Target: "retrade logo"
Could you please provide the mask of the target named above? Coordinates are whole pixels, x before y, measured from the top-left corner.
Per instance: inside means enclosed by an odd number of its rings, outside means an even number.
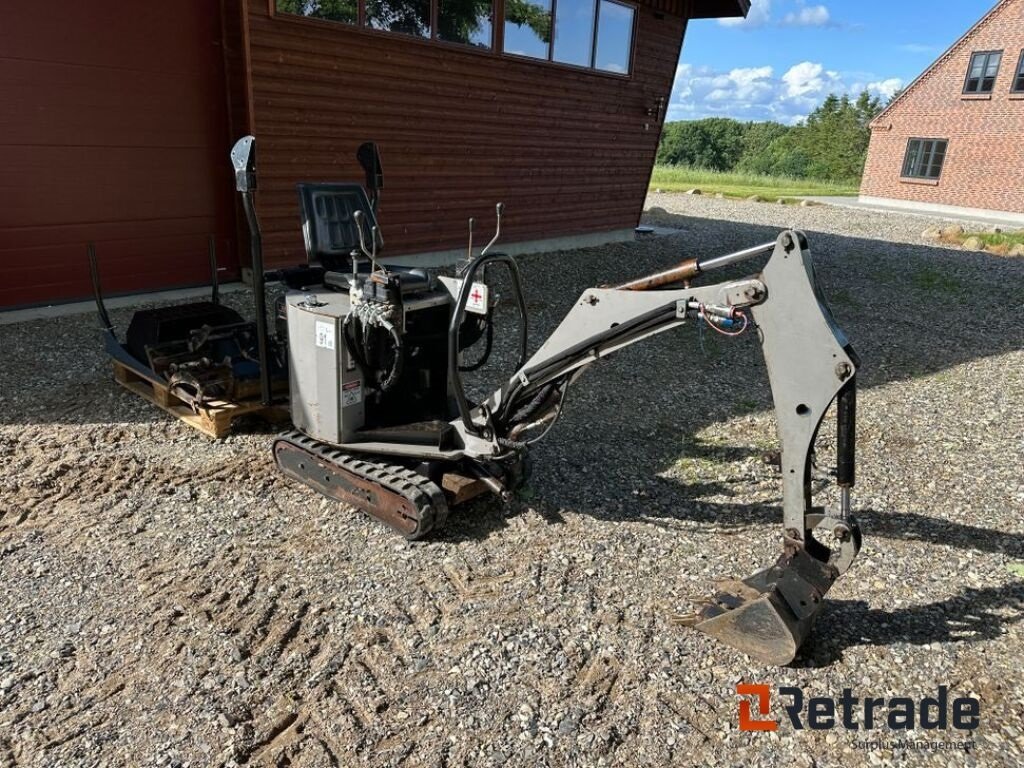
[[[891,731],[908,731],[913,729],[974,731],[980,724],[980,702],[976,698],[964,696],[951,699],[947,686],[939,686],[935,696],[926,696],[918,700],[907,697],[856,697],[850,688],[844,688],[840,697],[806,697],[802,689],[794,686],[779,686],[777,693],[781,701],[781,709],[795,730],[826,730],[840,727],[847,730],[871,730],[884,725]],[[738,683],[735,692],[740,697],[738,710],[740,731],[776,731],[781,721],[772,717],[772,691],[770,685]],[[756,714],[753,706],[756,701]]]
[[[779,723],[775,720],[753,719],[751,711],[751,700],[742,698],[739,703],[739,727],[741,731],[776,731]],[[736,685],[736,693],[740,696],[753,696],[757,698],[759,715],[763,717],[770,714],[770,687],[765,684],[749,684],[741,683]]]

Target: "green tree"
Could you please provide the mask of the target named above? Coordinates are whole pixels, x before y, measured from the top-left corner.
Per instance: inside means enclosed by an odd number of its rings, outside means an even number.
[[[734,168],[744,150],[743,140],[746,129],[744,124],[728,118],[708,118],[702,120],[670,123],[665,126],[657,160],[662,164],[680,165],[724,171]]]
[[[841,97],[831,93],[821,105],[810,114],[803,126],[797,129],[797,146],[808,158],[806,174],[811,177],[836,181],[858,179],[862,174],[870,136],[869,122],[883,109],[880,99],[865,91],[854,101],[845,95]]]
[[[723,117],[665,124],[657,159],[659,163],[691,166],[721,171],[737,170],[744,172],[848,182],[858,179],[862,175],[870,134],[870,123],[883,109],[882,101],[865,90],[856,99],[832,94],[799,125],[790,127],[775,122],[743,123]]]
[[[773,168],[775,163],[774,156],[777,152],[777,147],[781,146],[780,140],[792,132],[791,128],[776,122],[748,123],[743,138],[743,151],[735,170],[751,173],[769,174],[776,173]]]

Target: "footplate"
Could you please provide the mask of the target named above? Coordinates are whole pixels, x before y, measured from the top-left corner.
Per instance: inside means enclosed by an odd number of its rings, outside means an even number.
[[[283,473],[301,482],[327,497],[356,507],[385,523],[409,540],[416,540],[443,526],[448,516],[448,506],[442,490],[427,478],[408,468],[391,463],[379,457],[355,456],[314,440],[298,432],[281,434],[275,441],[273,449],[276,463]]]
[[[856,522],[851,518],[844,520],[816,515],[809,516],[816,528],[828,527],[840,542],[839,550],[829,556],[829,551],[808,535],[808,543],[815,554],[811,554],[802,541],[787,539],[784,553],[773,566],[740,581],[722,581],[713,598],[700,602],[695,613],[683,619],[681,623],[695,628],[765,663],[781,666],[792,662],[811,629],[824,604],[824,596],[839,576],[849,567],[860,548],[861,536]]]

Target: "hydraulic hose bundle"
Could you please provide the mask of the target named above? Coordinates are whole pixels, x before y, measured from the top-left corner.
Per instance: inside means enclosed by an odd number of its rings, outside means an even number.
[[[342,333],[348,350],[368,381],[374,381],[379,392],[387,392],[395,386],[401,377],[404,357],[404,345],[402,336],[396,325],[396,307],[389,303],[365,302],[355,304],[343,322]],[[385,358],[377,339],[384,334],[392,347],[391,361],[384,368],[377,362]]]

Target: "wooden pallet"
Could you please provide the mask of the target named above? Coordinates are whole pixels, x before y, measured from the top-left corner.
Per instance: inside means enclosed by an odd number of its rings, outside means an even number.
[[[208,436],[219,439],[230,433],[234,421],[243,416],[257,416],[273,423],[285,422],[288,417],[287,409],[279,405],[265,406],[258,400],[233,401],[212,401],[195,411],[186,403],[171,393],[164,382],[145,377],[118,361],[113,360],[114,378],[120,385]]]

